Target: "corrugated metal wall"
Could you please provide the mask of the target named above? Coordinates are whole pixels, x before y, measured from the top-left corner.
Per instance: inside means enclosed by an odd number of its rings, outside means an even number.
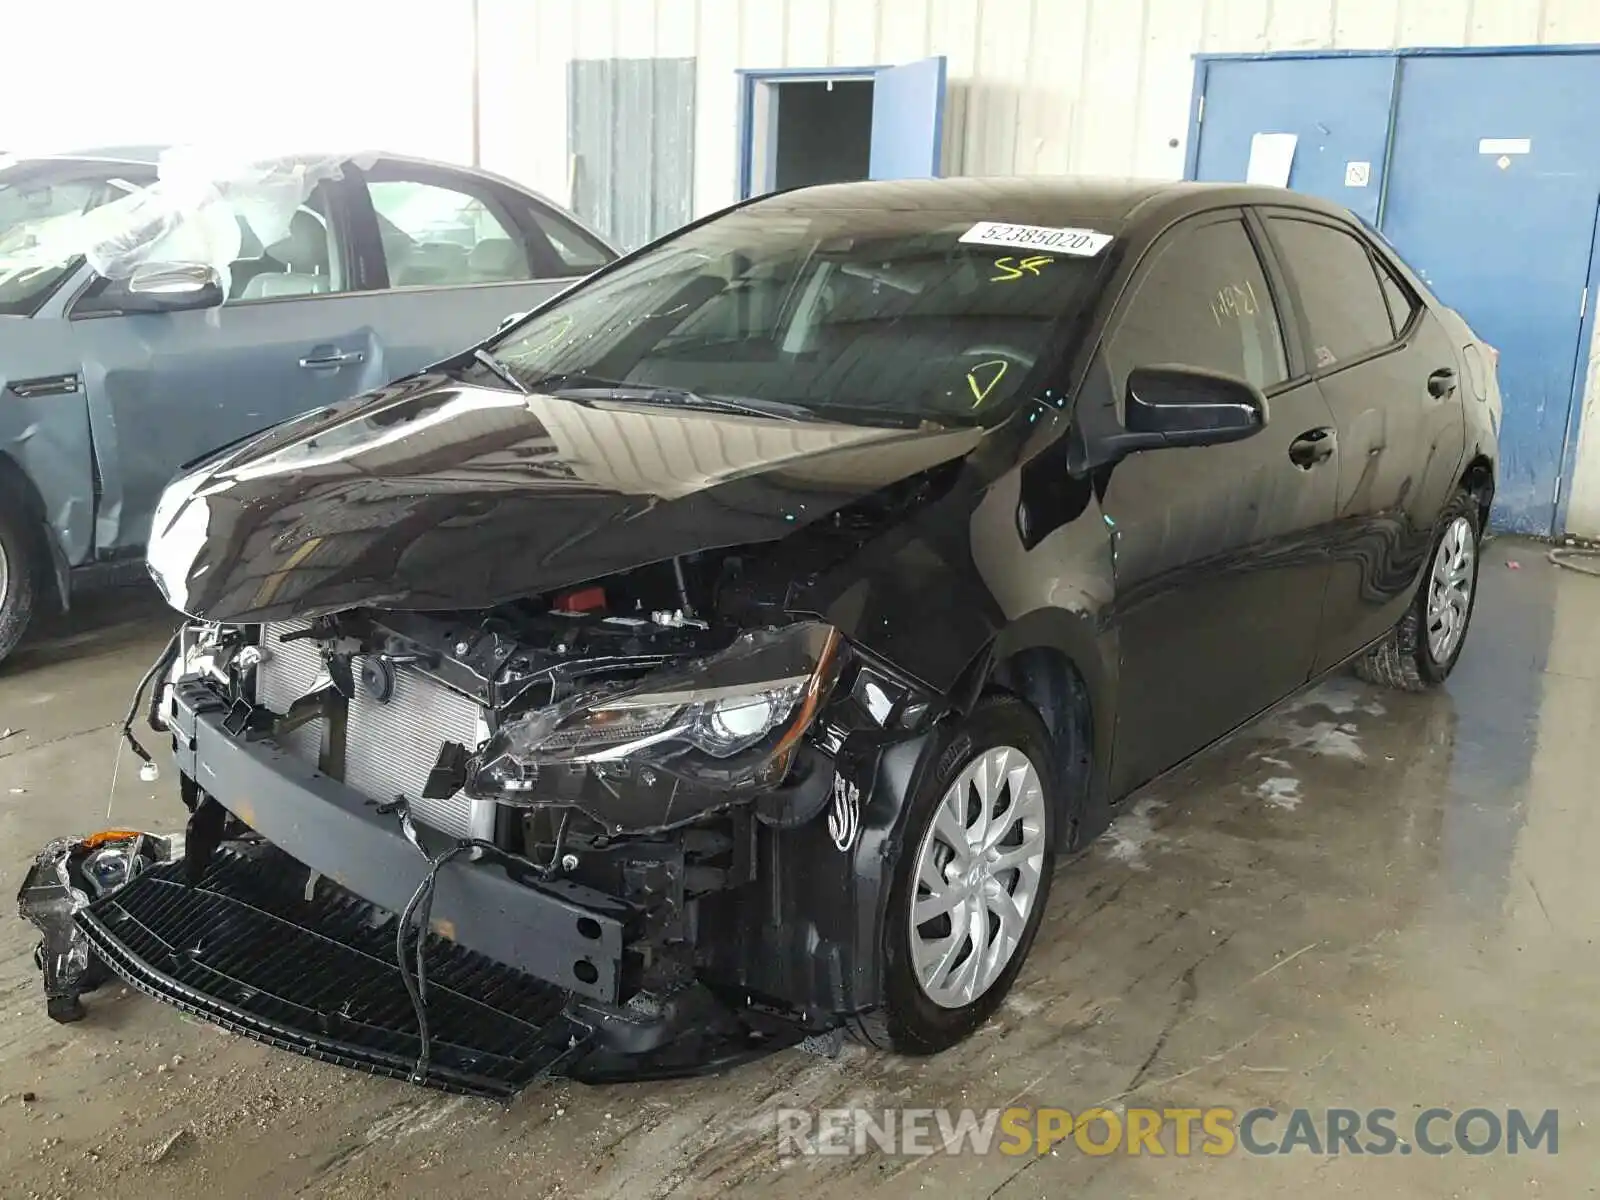
[[[568,142],[571,209],[625,250],[637,248],[691,220],[693,204],[694,110],[696,83],[694,58],[641,57],[634,58],[574,59],[569,65]]]
[[[576,58],[694,57],[698,60],[694,208],[700,214],[734,199],[738,68],[844,66],[899,63],[937,54],[948,56],[952,95],[947,117],[946,171],[971,174],[1084,172],[1178,177],[1182,171],[1195,52],[1600,41],[1600,0],[481,0],[482,151],[485,164],[524,179],[560,199],[567,199],[567,63]]]

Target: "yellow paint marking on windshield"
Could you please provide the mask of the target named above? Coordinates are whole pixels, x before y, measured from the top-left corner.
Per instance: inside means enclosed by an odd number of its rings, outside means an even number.
[[[1006,374],[1010,364],[1008,360],[998,359],[978,363],[967,373],[966,378],[970,389],[975,398],[972,406],[974,410],[983,403]],[[994,374],[985,382],[980,381],[977,373],[986,369],[994,369]]]
[[[1012,256],[1003,256],[995,260],[994,267],[1003,273],[989,278],[991,282],[1009,282],[1022,278],[1026,275],[1038,276],[1042,267],[1055,261],[1051,256],[1033,256],[1019,260]]]
[[[566,337],[572,326],[572,319],[570,315],[563,314],[553,323],[552,327],[541,340],[533,344],[516,348],[513,357],[519,362],[553,348]]]

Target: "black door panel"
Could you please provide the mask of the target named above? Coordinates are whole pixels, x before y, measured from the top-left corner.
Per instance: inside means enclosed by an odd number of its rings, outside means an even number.
[[[1148,257],[1111,329],[1083,400],[1105,403],[1119,394],[1130,369],[1167,362],[1234,374],[1262,387],[1268,395],[1267,425],[1252,437],[1225,445],[1140,452],[1117,462],[1104,476],[1102,507],[1112,534],[1116,597],[1111,616],[1119,641],[1120,683],[1112,790],[1118,795],[1210,743],[1305,682],[1314,658],[1327,569],[1326,547],[1337,489],[1339,444],[1332,415],[1314,383],[1284,384],[1289,369],[1271,285],[1238,213],[1192,219],[1167,235]]]
[[[1333,374],[1321,382],[1322,391],[1334,413],[1341,437],[1338,506],[1340,535],[1330,576],[1317,669],[1329,668],[1384,633],[1400,618],[1425,567],[1438,515],[1458,485],[1466,433],[1458,388],[1436,396],[1429,380],[1437,377],[1437,363],[1450,361],[1454,350],[1438,321],[1425,312],[1411,341],[1390,353]]]
[[[1265,224],[1293,286],[1303,320],[1302,337],[1334,420],[1339,446],[1336,538],[1329,544],[1332,557],[1316,670],[1330,668],[1385,632],[1401,617],[1431,546],[1436,518],[1456,486],[1465,440],[1455,349],[1440,323],[1384,263],[1382,253],[1352,227],[1302,212],[1268,209]]]

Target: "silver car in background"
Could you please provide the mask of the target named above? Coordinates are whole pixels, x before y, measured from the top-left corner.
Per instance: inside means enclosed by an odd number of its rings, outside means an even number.
[[[370,390],[483,339],[504,323],[617,256],[603,238],[548,201],[489,173],[390,154],[294,155],[245,162],[173,148],[140,147],[13,161],[0,158],[0,660],[12,651],[38,605],[54,600],[66,607],[74,590],[139,567],[157,497],[178,467],[283,419]]]

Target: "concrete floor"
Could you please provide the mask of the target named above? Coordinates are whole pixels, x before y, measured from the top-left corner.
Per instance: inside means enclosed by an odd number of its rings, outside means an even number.
[[[999,1017],[961,1048],[936,1060],[910,1061],[849,1049],[836,1061],[791,1052],[718,1079],[594,1090],[563,1084],[526,1094],[507,1109],[363,1077],[252,1044],[120,989],[90,999],[91,1019],[67,1028],[46,1021],[24,923],[0,921],[0,1191],[5,1197],[156,1193],[174,1196],[696,1196],[723,1189],[773,1196],[1213,1196],[1357,1193],[1432,1197],[1589,1195],[1600,1180],[1600,965],[1594,945],[1600,932],[1600,581],[1551,568],[1539,547],[1500,540],[1490,545],[1472,638],[1449,688],[1425,698],[1383,693],[1342,677],[1132,799],[1111,834],[1060,872],[1035,954]],[[1018,1105],[1391,1107],[1404,1122],[1426,1107],[1560,1109],[1559,1155],[1224,1158],[1087,1157],[1069,1146],[1048,1157],[778,1159],[773,1110],[782,1105]],[[174,830],[179,809],[168,780],[144,785],[126,758],[111,794],[116,721],[169,624],[143,595],[111,599],[64,631],[48,632],[0,673],[0,787],[0,893],[13,895],[25,858],[50,835],[103,827],[110,797],[115,823]],[[159,1163],[155,1150],[187,1131]]]

